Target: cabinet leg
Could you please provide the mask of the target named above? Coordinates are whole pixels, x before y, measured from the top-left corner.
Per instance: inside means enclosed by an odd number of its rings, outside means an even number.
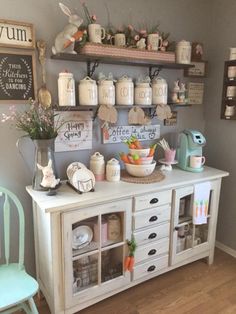
[[[207,262],[209,266],[213,264],[214,260],[214,250],[213,248],[210,252],[209,256],[207,258]]]

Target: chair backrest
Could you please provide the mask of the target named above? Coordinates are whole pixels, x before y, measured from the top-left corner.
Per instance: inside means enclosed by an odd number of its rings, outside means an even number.
[[[24,236],[25,228],[24,211],[22,206],[19,200],[15,194],[5,188],[1,187],[0,188],[0,198],[4,200],[0,203],[3,205],[4,239],[4,246],[5,258],[6,264],[9,264],[10,256],[10,210],[17,209],[18,213],[19,221],[19,256],[18,260],[19,268],[22,268],[24,264]]]

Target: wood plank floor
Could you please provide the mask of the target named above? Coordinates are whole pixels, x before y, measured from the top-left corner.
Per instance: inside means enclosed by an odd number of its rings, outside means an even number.
[[[81,314],[170,314],[182,314],[186,313],[197,314],[216,314],[220,313],[225,314],[236,313],[236,259],[219,250],[216,250],[214,264],[210,267],[202,260],[193,263],[167,273],[125,291],[107,299],[79,312]],[[51,314],[44,300],[38,306],[40,314]]]

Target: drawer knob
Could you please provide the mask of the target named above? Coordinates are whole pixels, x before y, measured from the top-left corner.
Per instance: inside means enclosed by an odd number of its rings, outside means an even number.
[[[151,249],[148,253],[148,255],[152,255],[156,254],[157,250],[155,249]]]
[[[151,218],[150,216],[149,222],[153,222],[157,220],[159,218],[156,216],[152,216]]]
[[[149,272],[151,272],[155,270],[157,268],[155,267],[157,266],[153,265],[151,266],[146,270]]]
[[[158,203],[159,199],[158,201],[158,198],[153,198],[152,200],[151,198],[150,204],[154,204]]]
[[[157,237],[157,234],[155,233],[151,233],[148,238],[149,239],[153,239]]]

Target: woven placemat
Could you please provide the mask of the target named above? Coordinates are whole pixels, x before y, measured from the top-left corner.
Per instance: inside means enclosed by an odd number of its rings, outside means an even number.
[[[127,170],[122,170],[121,173],[121,180],[126,182],[133,183],[142,184],[146,184],[158,182],[164,180],[165,176],[160,170],[155,170],[151,175],[144,177],[135,177],[130,175],[125,171]]]

